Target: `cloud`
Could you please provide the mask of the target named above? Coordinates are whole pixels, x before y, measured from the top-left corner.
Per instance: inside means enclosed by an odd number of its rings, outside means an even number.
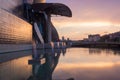
[[[58,33],[59,31],[61,36],[62,34],[67,36],[67,35],[71,37],[71,38],[75,37],[75,36],[74,36],[69,35],[73,33],[73,32],[76,34],[76,37],[78,36],[78,40],[81,36],[81,38],[85,37],[86,32],[88,34],[98,33],[96,34],[104,34],[104,32],[106,32],[110,33],[115,32],[120,30],[120,8],[119,10],[120,4],[119,6],[120,0],[47,0],[50,2],[55,2],[60,3],[58,2],[68,5],[70,7],[73,13],[73,17],[72,18],[60,17],[52,17],[53,22],[58,31]],[[76,33],[74,32],[80,32],[81,33]]]

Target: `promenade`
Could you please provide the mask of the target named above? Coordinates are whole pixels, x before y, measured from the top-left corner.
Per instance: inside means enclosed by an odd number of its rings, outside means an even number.
[[[120,43],[116,42],[73,42],[72,45],[72,47],[94,47],[107,48],[120,48]]]

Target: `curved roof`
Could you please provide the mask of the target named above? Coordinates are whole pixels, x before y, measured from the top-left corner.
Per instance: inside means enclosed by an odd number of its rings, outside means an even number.
[[[32,5],[33,10],[38,11],[44,11],[49,14],[59,15],[63,16],[72,17],[72,13],[70,9],[70,8],[63,4],[59,3],[37,3]]]

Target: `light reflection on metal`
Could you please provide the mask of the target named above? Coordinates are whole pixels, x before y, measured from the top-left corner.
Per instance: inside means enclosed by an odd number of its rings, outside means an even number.
[[[7,12],[1,9],[0,10],[0,15],[3,15],[1,16],[0,17],[1,17],[0,26],[0,44],[23,44],[32,43],[32,26],[30,24],[23,20],[19,18],[14,15]],[[15,21],[17,22],[14,22]]]
[[[34,3],[46,3],[46,0],[34,0]]]
[[[44,41],[41,33],[37,25],[37,23],[34,23],[34,29],[36,32],[38,37],[42,44],[44,44]]]

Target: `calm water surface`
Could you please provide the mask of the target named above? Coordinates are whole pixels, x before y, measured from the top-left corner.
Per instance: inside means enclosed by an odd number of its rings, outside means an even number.
[[[120,70],[120,51],[118,50],[104,49],[100,49],[90,48],[92,49],[86,48],[70,48],[72,49],[68,49],[65,56],[61,56],[59,61],[60,61],[53,74],[53,76],[55,79],[59,77],[59,78],[64,79],[71,77],[75,79],[76,80],[120,80],[120,74],[119,76]]]
[[[120,50],[108,49],[104,49],[86,48],[70,48],[66,50],[53,50],[55,51],[48,50],[42,51],[44,52],[39,52],[39,59],[35,60],[34,56],[30,55],[14,59],[12,59],[12,60],[0,63],[0,80],[65,80],[70,78],[74,78],[74,80],[120,80],[120,75],[119,77],[120,69]],[[28,60],[33,60],[33,61],[28,64]],[[43,53],[45,54],[42,54]],[[39,61],[41,62],[38,62]]]

